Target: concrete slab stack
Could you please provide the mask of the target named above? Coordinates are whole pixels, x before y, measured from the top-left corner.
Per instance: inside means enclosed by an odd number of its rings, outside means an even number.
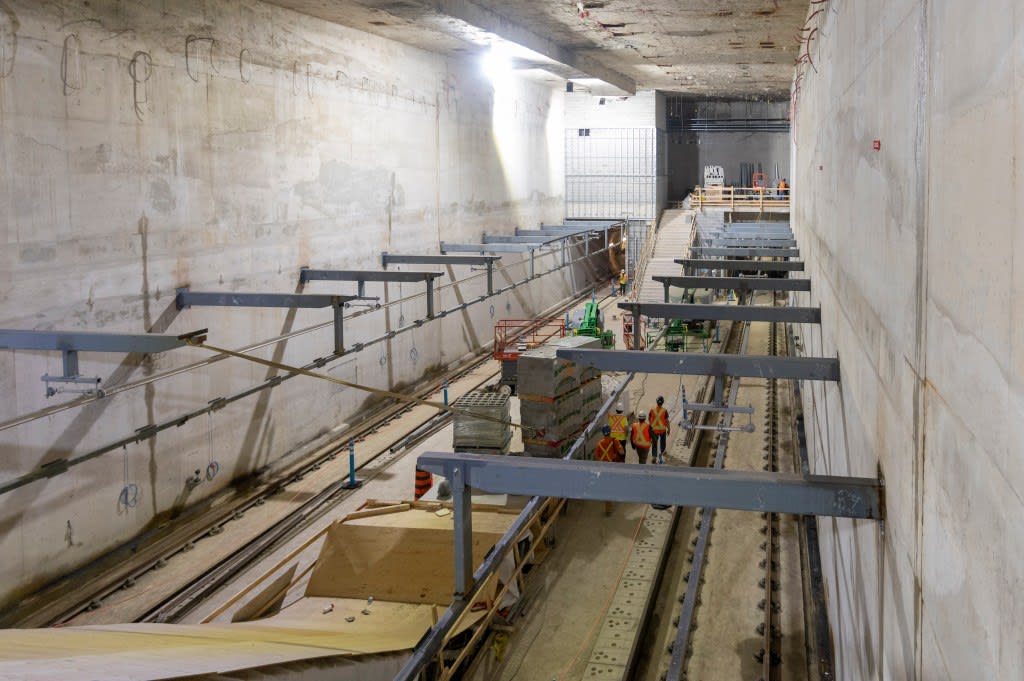
[[[577,336],[556,339],[542,347],[522,354],[519,359],[518,391],[520,399],[521,424],[529,430],[524,431],[524,453],[529,456],[554,458],[562,456],[595,413],[600,405],[601,384],[599,371],[589,368],[578,367],[574,364],[556,357],[557,348],[600,348],[600,339]]]
[[[472,391],[455,400],[453,407],[470,414],[458,413],[454,416],[453,447],[456,451],[465,452],[507,454],[512,435],[510,421],[510,396],[484,391]],[[489,417],[488,419],[474,418],[473,414]]]

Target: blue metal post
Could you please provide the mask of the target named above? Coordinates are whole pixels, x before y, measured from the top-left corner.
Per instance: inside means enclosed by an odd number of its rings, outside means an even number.
[[[356,470],[355,462],[354,439],[350,439],[348,445],[349,457],[348,455],[349,465],[348,481],[342,486],[346,489],[352,489],[360,487],[362,482],[356,479],[355,468]]]

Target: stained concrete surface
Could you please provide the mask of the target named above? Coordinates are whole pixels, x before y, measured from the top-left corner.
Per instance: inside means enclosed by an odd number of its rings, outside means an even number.
[[[174,288],[188,284],[195,290],[295,292],[300,266],[379,269],[381,251],[435,253],[439,241],[468,241],[562,218],[562,97],[547,86],[516,80],[497,92],[470,59],[446,58],[261,2],[14,2],[3,3],[5,62],[0,83],[0,251],[0,327],[177,334],[209,326],[211,343],[233,348],[330,320],[330,312],[195,308],[179,312],[174,305]],[[318,442],[359,413],[366,394],[336,385],[289,381],[219,411],[0,497],[0,603],[73,568],[241,476]],[[259,383],[274,372],[231,359],[1,432],[2,480],[14,479],[46,463],[80,454]],[[584,284],[589,270],[576,266],[328,365],[327,373],[381,387],[402,386],[458,360],[489,341],[495,318],[532,316]],[[6,396],[1,421],[69,399],[45,399],[39,375],[60,372],[59,353],[0,352],[0,387]],[[83,354],[80,370],[115,386],[207,358],[203,350],[180,350],[151,357]],[[346,341],[350,346],[423,316],[419,298],[346,323]],[[326,327],[261,352],[265,357],[300,365],[331,352],[331,330]],[[485,290],[483,277],[437,295],[437,310],[477,297]],[[390,301],[420,292],[420,285],[376,285],[367,293]],[[215,460],[221,473],[190,491],[184,479]],[[117,503],[126,482],[139,485],[139,503],[129,509]],[[526,276],[525,265],[495,276],[497,284]],[[352,293],[355,288],[316,283],[308,291]],[[536,267],[543,272],[558,256],[543,256]]]
[[[841,357],[843,380],[836,386],[806,386],[803,394],[813,472],[885,477],[886,525],[843,520],[821,522],[822,549],[840,677],[863,679],[981,679],[1018,677],[1024,662],[1024,528],[1008,520],[1024,512],[1024,362],[1021,202],[1024,186],[1018,170],[1024,126],[1024,33],[1019,2],[974,4],[897,2],[833,3],[818,18],[822,37],[811,52],[818,71],[804,67],[794,109],[794,227],[816,286],[810,297],[797,296],[798,304],[822,305],[822,325],[799,330],[804,354]]]

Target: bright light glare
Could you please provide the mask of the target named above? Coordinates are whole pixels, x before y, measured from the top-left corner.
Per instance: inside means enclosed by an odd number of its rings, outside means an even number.
[[[493,84],[498,84],[508,79],[512,73],[513,69],[512,61],[506,51],[502,50],[493,45],[483,56],[481,62],[481,70]]]

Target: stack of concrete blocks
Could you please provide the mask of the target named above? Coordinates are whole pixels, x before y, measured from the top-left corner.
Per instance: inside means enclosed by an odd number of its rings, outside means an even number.
[[[512,435],[511,428],[510,397],[498,393],[482,391],[471,391],[456,400],[452,406],[462,412],[454,415],[453,448],[460,452],[507,454]],[[487,419],[475,418],[472,414],[489,417]]]
[[[520,420],[524,427],[524,453],[528,456],[555,458],[563,456],[599,408],[601,392],[600,372],[591,368],[577,367],[574,363],[556,358],[558,348],[601,348],[599,339],[582,336],[558,338],[541,347],[521,354],[518,365],[518,392],[520,400]]]

